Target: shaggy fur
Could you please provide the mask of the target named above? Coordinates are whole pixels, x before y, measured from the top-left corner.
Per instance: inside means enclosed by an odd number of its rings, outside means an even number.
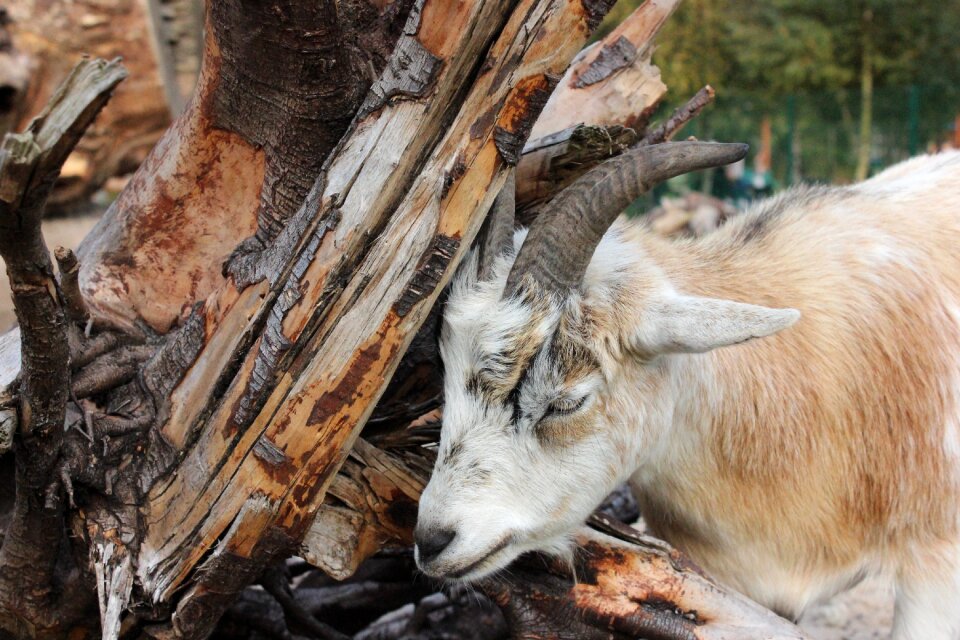
[[[852,188],[796,188],[760,205],[704,239],[677,242],[661,239],[639,225],[619,220],[598,247],[580,290],[560,301],[528,282],[523,296],[501,299],[514,254],[502,256],[490,281],[477,282],[475,256],[459,272],[447,304],[441,347],[446,368],[444,425],[435,473],[422,498],[418,533],[441,529],[456,533],[444,551],[421,567],[431,575],[472,580],[502,568],[521,552],[534,549],[566,553],[569,535],[612,488],[629,477],[651,530],[691,555],[717,578],[790,618],[872,573],[886,574],[897,586],[895,639],[960,639],[960,463],[960,152],[912,159]]]

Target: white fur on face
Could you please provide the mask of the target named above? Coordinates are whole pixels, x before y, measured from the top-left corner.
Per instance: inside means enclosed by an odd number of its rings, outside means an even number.
[[[545,293],[528,292],[504,299],[503,292],[514,255],[501,256],[490,281],[477,282],[476,255],[469,256],[454,281],[446,307],[440,346],[445,368],[445,403],[441,442],[433,475],[421,499],[417,530],[456,534],[440,554],[425,562],[418,552],[418,561],[425,574],[472,581],[504,567],[519,554],[531,550],[565,553],[572,533],[611,490],[630,476],[669,425],[676,394],[663,392],[671,373],[667,353],[704,351],[780,331],[797,320],[797,312],[674,293],[664,286],[636,290],[637,253],[614,233],[606,236],[585,277],[583,297],[574,291],[561,300]],[[524,236],[522,231],[514,239],[518,247]]]
[[[599,413],[604,382],[600,371],[588,367],[576,372],[564,370],[555,353],[556,334],[563,312],[558,301],[500,299],[513,256],[501,259],[490,282],[476,282],[476,256],[471,254],[453,284],[445,313],[441,350],[445,368],[445,408],[440,447],[433,476],[420,501],[418,527],[456,531],[455,538],[441,555],[420,568],[431,575],[471,581],[504,567],[518,555],[531,549],[564,555],[568,551],[570,534],[631,470],[622,464],[622,444],[602,427]],[[584,397],[584,404],[571,414],[547,415],[549,405],[571,408]],[[580,300],[566,300],[566,305],[578,305]]]

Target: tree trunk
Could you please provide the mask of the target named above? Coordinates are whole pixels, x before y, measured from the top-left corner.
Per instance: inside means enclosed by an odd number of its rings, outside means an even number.
[[[862,10],[861,24],[860,110],[859,131],[857,150],[857,161],[854,178],[857,181],[865,180],[869,174],[872,148],[873,81],[874,49],[872,31],[872,22],[873,16],[871,8],[867,7]]]
[[[5,228],[0,250],[10,269],[21,328],[0,344],[0,363],[10,362],[19,339],[23,371],[0,395],[0,424],[20,423],[14,438],[18,498],[0,552],[0,628],[22,637],[80,637],[101,631],[104,637],[206,638],[243,589],[258,578],[290,619],[314,637],[344,637],[304,610],[274,566],[296,551],[337,577],[346,578],[386,543],[409,543],[418,497],[430,470],[435,424],[402,430],[412,402],[422,412],[438,401],[436,392],[403,401],[409,386],[387,387],[396,369],[431,378],[430,331],[420,335],[413,363],[400,364],[522,152],[536,119],[570,61],[612,3],[604,0],[419,0],[314,2],[225,0],[207,4],[204,59],[197,91],[76,255],[58,250],[59,281],[36,225]],[[0,196],[7,207],[3,220],[36,220],[64,158],[114,85],[64,90],[70,104],[89,104],[56,136],[43,127],[64,119],[41,120],[35,136],[52,144],[39,172],[0,160]],[[671,610],[653,615],[647,628],[626,609],[606,608],[616,595],[559,588],[556,575],[540,611],[575,606],[599,616],[587,624],[618,636],[666,624],[661,637],[701,637]],[[493,584],[485,588],[513,611],[538,582],[534,576],[517,591]],[[641,123],[660,95],[638,108],[610,111],[608,123]],[[797,637],[790,625],[759,609],[749,623]],[[625,64],[588,85],[600,93],[635,73]],[[553,620],[518,617],[516,631],[551,635]],[[649,570],[672,584],[685,584],[679,560]],[[358,438],[365,423],[376,413],[372,445]],[[700,606],[697,595],[676,604],[686,614]],[[701,577],[707,591],[740,601]],[[666,140],[679,125],[670,125],[653,137]],[[564,186],[533,171],[529,179]]]

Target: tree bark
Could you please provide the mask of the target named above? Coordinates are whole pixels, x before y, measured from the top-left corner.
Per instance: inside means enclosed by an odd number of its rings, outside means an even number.
[[[62,604],[57,602],[57,592],[63,589],[55,575],[64,525],[58,465],[64,440],[64,429],[70,385],[68,326],[49,254],[39,229],[46,200],[67,157],[126,72],[117,62],[96,61],[79,65],[24,134],[6,136],[0,149],[0,253],[5,261],[20,328],[22,372],[20,377],[14,511],[0,550],[0,614],[0,629],[19,635],[44,635],[60,631]]]

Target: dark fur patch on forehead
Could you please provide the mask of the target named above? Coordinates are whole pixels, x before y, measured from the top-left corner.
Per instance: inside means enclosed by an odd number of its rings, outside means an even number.
[[[520,384],[550,334],[542,335],[539,328],[552,310],[551,301],[545,297],[534,297],[526,296],[524,302],[532,312],[524,327],[512,330],[501,338],[505,346],[497,353],[480,354],[479,369],[468,376],[466,382],[468,390],[475,393],[489,402],[505,402]]]
[[[587,346],[589,335],[593,329],[583,316],[577,314],[564,313],[561,317],[558,327],[551,345],[550,357],[556,371],[560,373],[566,383],[572,383],[600,370],[600,363],[594,352]]]
[[[556,382],[562,385],[573,385],[600,370],[600,361],[588,346],[592,323],[578,308],[570,307],[562,313],[558,322],[548,336],[538,336],[531,323],[530,330],[521,334],[501,353],[492,355],[487,359],[493,366],[486,366],[468,376],[466,383],[467,389],[489,403],[496,403],[510,407],[514,426],[522,420],[521,394],[534,370],[534,366],[541,354],[546,354],[547,371],[559,378]]]

